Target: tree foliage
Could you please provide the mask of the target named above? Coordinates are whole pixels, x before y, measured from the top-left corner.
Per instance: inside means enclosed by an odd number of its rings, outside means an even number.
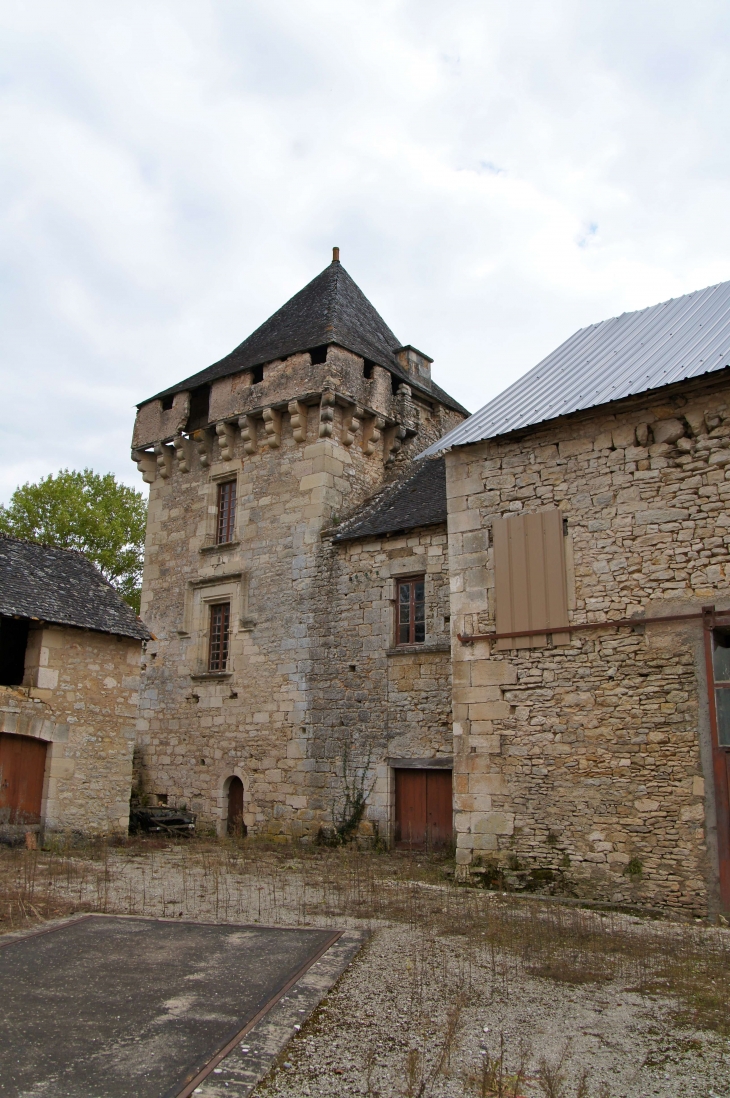
[[[89,469],[79,472],[65,469],[34,484],[27,483],[16,489],[7,506],[0,505],[0,533],[57,547],[80,550],[93,562],[133,608],[139,613],[139,605],[147,507],[143,494],[116,481],[113,474],[98,475]]]

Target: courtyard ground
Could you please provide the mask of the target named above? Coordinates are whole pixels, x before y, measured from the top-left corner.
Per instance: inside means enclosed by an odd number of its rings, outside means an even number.
[[[300,851],[236,842],[173,844],[138,841],[125,846],[32,851],[7,849],[0,853],[0,916],[6,931],[82,910],[278,926],[350,928],[368,932],[368,941],[314,1013],[285,1021],[292,1039],[253,1093],[256,1098],[360,1095],[416,1098],[478,1096],[566,1098],[716,1098],[730,1094],[730,930],[701,923],[648,919],[454,885],[440,859],[339,850]],[[198,1091],[203,1098],[241,1092],[226,1078],[225,1064]],[[266,1038],[252,1031],[248,1056]]]

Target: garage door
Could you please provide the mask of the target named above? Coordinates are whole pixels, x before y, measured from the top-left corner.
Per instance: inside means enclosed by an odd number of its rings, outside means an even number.
[[[438,849],[449,845],[452,840],[452,770],[403,768],[395,770],[395,846],[404,849]]]
[[[0,823],[26,825],[40,824],[47,743],[34,738],[9,734],[0,734]]]

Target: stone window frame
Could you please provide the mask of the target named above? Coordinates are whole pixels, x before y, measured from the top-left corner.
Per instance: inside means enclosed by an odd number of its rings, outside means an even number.
[[[212,576],[189,582],[186,591],[183,621],[177,635],[191,638],[193,642],[190,652],[191,678],[230,678],[234,672],[236,659],[236,640],[240,632],[250,631],[255,623],[248,618],[249,572],[237,571],[223,575]],[[208,667],[211,609],[215,604],[230,603],[229,640],[229,655],[226,671],[210,671]]]
[[[412,554],[407,557],[400,558],[389,562],[389,574],[386,583],[385,596],[390,607],[387,629],[387,644],[386,655],[392,656],[434,651],[450,650],[450,641],[440,639],[438,627],[439,599],[435,584],[437,577],[427,569],[425,555]],[[404,580],[424,576],[425,588],[426,622],[425,641],[414,644],[397,644],[397,585],[399,580]]]
[[[213,469],[210,474],[206,492],[205,511],[205,531],[200,552],[214,552],[237,547],[240,543],[240,487],[239,483],[240,461],[227,468]],[[233,534],[233,539],[228,542],[217,542],[218,522],[218,501],[220,485],[227,482],[236,482],[236,504]]]

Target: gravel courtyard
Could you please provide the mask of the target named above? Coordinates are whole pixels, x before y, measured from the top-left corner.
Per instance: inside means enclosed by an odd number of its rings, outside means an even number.
[[[730,1017],[730,931],[701,924],[652,920],[454,886],[439,861],[342,850],[299,853],[244,843],[140,844],[81,851],[1,851],[0,856],[0,913],[7,931],[51,917],[87,910],[268,925],[348,927],[370,931],[369,940],[318,1009],[300,1026],[272,1071],[252,1092],[259,1098],[307,1096],[515,1096],[555,1098],[641,1098],[648,1096],[716,1098],[730,1094]]]

